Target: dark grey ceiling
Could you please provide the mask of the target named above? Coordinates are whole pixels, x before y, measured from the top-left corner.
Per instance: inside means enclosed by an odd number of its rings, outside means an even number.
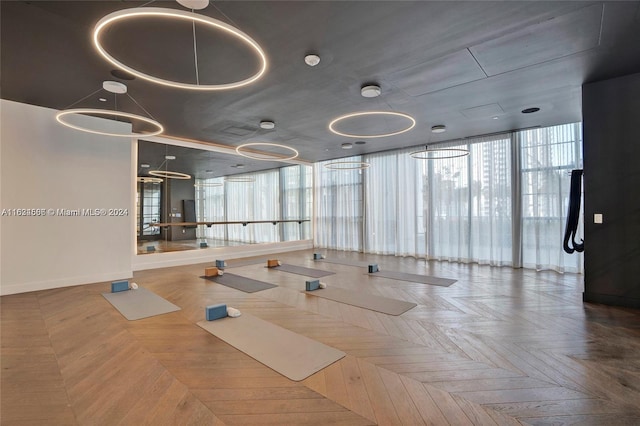
[[[302,159],[315,161],[533,126],[544,126],[581,120],[581,84],[640,71],[640,2],[511,1],[505,2],[303,1],[216,1],[200,12],[241,28],[261,45],[270,61],[266,74],[254,84],[233,90],[213,92],[194,92],[160,86],[138,79],[127,82],[131,96],[166,127],[166,135],[234,146],[251,141],[269,141],[291,145],[299,150]],[[94,51],[89,37],[96,22],[111,11],[143,5],[131,1],[1,1],[1,68],[2,98],[59,109],[63,109],[99,88],[114,68]],[[115,55],[161,77],[195,79],[191,24],[179,25],[163,21],[144,20],[135,25],[119,24],[104,36]],[[258,65],[248,50],[215,32],[198,27],[198,57],[201,82],[221,82],[248,77]],[[382,110],[411,114],[418,123],[412,131],[395,136],[371,139],[347,152],[339,145],[357,140],[331,134],[326,127],[333,118],[352,112]],[[366,119],[342,123],[341,131],[384,131],[402,124],[395,121]],[[359,95],[361,85],[375,81],[382,87],[382,96],[368,100]],[[302,59],[308,51],[319,54],[322,62],[312,69]],[[278,126],[271,132],[258,128],[261,119],[273,119]],[[448,132],[434,136],[429,129],[435,124],[445,124]],[[174,2],[156,2],[144,7],[182,8]],[[520,112],[527,107],[541,107],[538,113],[525,115]],[[95,96],[84,101],[83,106],[98,106]]]

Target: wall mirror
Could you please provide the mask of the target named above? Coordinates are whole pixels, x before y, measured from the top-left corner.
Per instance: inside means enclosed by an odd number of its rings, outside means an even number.
[[[312,183],[312,167],[307,165],[294,165],[273,161],[258,161],[231,154],[138,140],[136,210],[137,255],[188,250],[199,250],[217,247],[311,239]]]

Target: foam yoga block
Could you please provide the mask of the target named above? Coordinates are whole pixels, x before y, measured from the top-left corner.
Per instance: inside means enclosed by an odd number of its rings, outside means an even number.
[[[200,248],[207,248],[208,246],[209,245],[205,242],[201,242],[200,244]]]
[[[150,252],[156,251],[155,246],[147,246],[146,249],[149,253]]]
[[[227,308],[226,304],[219,304],[215,305],[210,305],[205,308],[205,316],[207,321],[210,321],[226,317],[227,315]]]
[[[223,260],[216,260],[215,262],[215,266],[218,268],[223,268],[227,266],[225,261]]]
[[[326,257],[319,253],[314,253],[313,255],[313,259],[316,260],[324,259]]]
[[[276,259],[272,259],[267,261],[267,267],[272,268],[272,267],[276,267],[281,265],[281,262]]]
[[[368,267],[368,272],[371,273],[379,272],[379,269],[377,264],[370,264]]]
[[[306,291],[310,291],[317,290],[319,287],[320,289],[320,281],[318,280],[312,280],[310,281],[306,281],[305,284],[305,289]]]
[[[221,275],[220,273],[221,271],[216,267],[208,267],[210,268],[205,268],[205,276],[208,277]]]
[[[118,292],[125,291],[129,290],[129,281],[127,280],[123,280],[119,281],[115,281],[111,283],[111,292],[113,293]]]

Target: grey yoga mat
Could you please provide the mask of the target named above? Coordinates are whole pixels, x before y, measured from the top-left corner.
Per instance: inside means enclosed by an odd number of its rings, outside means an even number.
[[[322,277],[335,274],[336,273],[328,271],[310,268],[299,266],[287,264],[282,264],[282,265],[275,267],[269,269],[273,269],[300,275],[316,278]]]
[[[251,315],[244,313],[240,317],[234,318],[228,317],[213,321],[199,321],[197,325],[265,365],[292,380],[300,381],[344,357],[346,353]]]
[[[263,263],[266,264],[268,259],[267,258],[253,259],[249,258],[251,259],[243,259],[231,260],[227,262],[227,264],[224,269],[229,268],[233,268],[237,267],[246,266]]]
[[[370,294],[331,287],[326,288],[312,291],[305,291],[306,294],[323,298],[387,314],[392,315],[400,315],[418,305],[417,304]]]
[[[201,277],[222,285],[249,293],[257,292],[275,287],[277,287],[276,285],[261,281],[226,272],[222,275],[207,277]]]
[[[423,275],[415,274],[393,271],[387,271],[383,270],[373,273],[368,273],[367,275],[393,279],[411,282],[447,287],[456,282],[457,280],[436,277]]]
[[[369,264],[376,263],[374,262],[360,261],[336,258],[332,258],[326,259],[315,259],[316,262],[321,262],[337,264],[345,265],[349,266],[362,267],[367,268]]]
[[[136,290],[131,290],[113,293],[102,293],[106,300],[110,302],[127,320],[136,320],[163,314],[180,310],[181,308],[173,304],[152,292],[141,287]]]

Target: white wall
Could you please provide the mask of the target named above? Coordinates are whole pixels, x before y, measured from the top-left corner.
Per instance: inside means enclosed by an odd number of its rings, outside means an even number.
[[[133,198],[131,139],[101,136],[68,129],[55,121],[55,110],[1,100],[0,109],[0,209],[128,209],[128,216],[66,217],[49,215],[39,217],[11,216],[5,211],[0,221],[0,294],[10,294],[43,289],[128,278],[132,275],[132,256],[133,214],[131,202]],[[130,124],[89,117],[81,117],[73,123],[100,123],[101,127],[118,132],[130,131]]]

